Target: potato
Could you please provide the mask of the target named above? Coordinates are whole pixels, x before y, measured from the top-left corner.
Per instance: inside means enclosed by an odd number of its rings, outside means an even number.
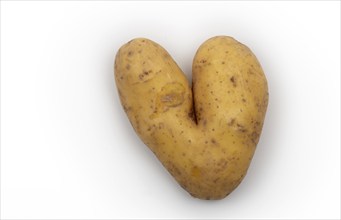
[[[222,199],[232,192],[240,183],[245,176],[260,136],[267,107],[268,99],[267,81],[259,63],[249,48],[230,37],[224,36],[216,36],[203,43],[198,50],[193,61],[193,92],[184,74],[166,50],[151,40],[140,38],[132,40],[121,47],[116,55],[114,71],[116,83],[121,103],[134,129],[141,139],[153,152],[179,184],[194,197],[202,199]]]

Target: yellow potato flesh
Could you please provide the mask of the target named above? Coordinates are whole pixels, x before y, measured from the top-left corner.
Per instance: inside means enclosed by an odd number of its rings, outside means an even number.
[[[193,93],[186,77],[165,49],[154,42],[143,38],[134,39],[121,47],[116,56],[115,63],[115,78],[121,102],[133,127],[141,139],[150,148],[179,184],[193,196],[202,199],[223,199],[237,187],[246,173],[258,142],[262,128],[268,101],[267,81],[260,65],[255,56],[247,47],[230,37],[220,36],[209,39],[200,46],[193,61]]]

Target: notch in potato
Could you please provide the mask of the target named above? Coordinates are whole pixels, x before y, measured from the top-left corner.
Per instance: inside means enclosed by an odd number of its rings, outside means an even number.
[[[116,84],[121,103],[134,129],[143,142],[148,146],[169,172],[184,189],[194,197],[202,199],[222,199],[231,193],[240,183],[246,174],[260,137],[268,102],[268,92],[267,81],[260,64],[249,48],[229,36],[217,36],[208,40],[201,45],[195,55],[192,66],[193,82],[191,86],[183,72],[165,49],[151,40],[139,38],[130,41],[122,46],[117,53],[114,68]]]

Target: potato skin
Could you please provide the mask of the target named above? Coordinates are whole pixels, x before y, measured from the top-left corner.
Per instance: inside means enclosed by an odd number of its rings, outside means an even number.
[[[122,46],[117,53],[115,61],[115,79],[122,105],[132,125],[139,136],[148,147],[154,152],[157,157],[181,186],[193,196],[202,199],[222,199],[232,192],[239,184],[246,173],[258,142],[262,128],[268,101],[268,91],[266,78],[259,63],[254,55],[247,47],[230,37],[224,36],[219,36],[210,39],[203,43],[198,50],[193,61],[193,95],[188,81],[181,70],[167,52],[159,45],[152,41],[142,38],[135,39]]]

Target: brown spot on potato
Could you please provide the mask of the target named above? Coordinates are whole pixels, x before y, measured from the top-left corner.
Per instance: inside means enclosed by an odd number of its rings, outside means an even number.
[[[237,127],[238,131],[243,132],[243,133],[247,131],[247,128],[246,130],[245,126],[242,125],[237,123]]]
[[[231,78],[230,76],[230,81],[231,81],[234,87],[236,87],[236,80],[234,76],[232,76]]]
[[[123,108],[126,113],[127,113],[133,109],[130,107],[125,106],[127,105],[123,105]]]
[[[128,57],[132,56],[133,55],[133,51],[129,51],[127,55],[128,55]]]
[[[122,99],[123,97],[123,95],[120,89],[117,89],[119,97]]]
[[[219,177],[215,179],[213,181],[215,184],[220,178]]]
[[[233,126],[235,122],[235,118],[234,118],[230,119],[230,121],[228,123],[229,126]]]
[[[225,169],[227,167],[228,161],[225,159],[220,159],[220,160],[217,164],[221,169]]]
[[[261,126],[261,123],[257,121],[254,123],[254,128],[259,128],[257,127]]]
[[[199,168],[196,166],[194,166],[191,170],[191,176],[196,177],[194,178],[199,178],[201,176],[201,172],[200,168]]]
[[[251,141],[255,144],[257,144],[259,138],[259,134],[256,132],[252,132],[250,135],[250,137]]]
[[[242,102],[244,102],[245,104],[246,100],[245,97],[244,99],[243,97]]]
[[[170,173],[174,176],[181,176],[182,174],[182,173],[178,167],[172,162],[168,161],[168,169]]]
[[[131,69],[130,68],[130,64],[127,64],[126,67],[127,70]]]

